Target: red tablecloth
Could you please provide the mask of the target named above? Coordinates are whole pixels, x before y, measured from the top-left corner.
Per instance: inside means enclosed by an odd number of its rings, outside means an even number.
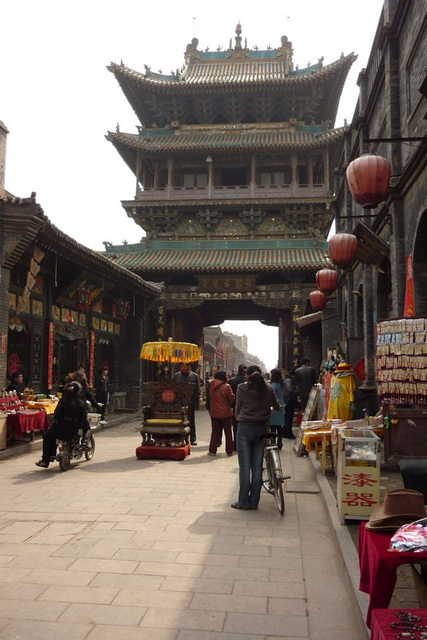
[[[396,609],[377,609],[372,612],[372,625],[370,639],[373,640],[396,640],[396,636],[402,631],[390,628],[390,622],[399,622],[399,618],[395,614]],[[424,626],[427,625],[427,613],[426,609],[403,609],[422,618],[422,622],[418,623]]]
[[[392,596],[397,577],[396,570],[399,565],[406,564],[416,564],[427,561],[427,552],[389,552],[390,540],[394,532],[375,532],[365,529],[365,523],[361,523],[359,531],[358,547],[360,571],[360,579],[359,590],[370,595],[366,624],[370,629],[371,623],[372,610],[387,608]]]
[[[8,398],[0,398],[0,408],[5,409],[16,409],[22,407],[22,402],[18,401],[20,399],[7,397]]]
[[[7,424],[13,429],[14,435],[19,437],[24,433],[39,430],[46,430],[49,426],[49,421],[46,412],[42,410],[29,413],[17,413],[8,415]]]

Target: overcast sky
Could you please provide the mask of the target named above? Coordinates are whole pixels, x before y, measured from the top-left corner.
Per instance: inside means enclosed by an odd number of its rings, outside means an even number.
[[[195,37],[199,39],[199,50],[227,48],[239,20],[249,48],[277,48],[285,34],[294,46],[294,64],[302,68],[322,57],[326,65],[351,52],[358,54],[343,91],[336,127],[352,119],[358,95],[357,76],[367,62],[382,6],[382,0],[360,0],[356,5],[338,0],[316,0],[252,2],[246,0],[182,1],[147,2],[143,0],[75,0],[69,3],[56,0],[3,0],[1,7],[0,68],[0,118],[9,130],[6,166],[6,189],[18,197],[29,197],[32,191],[37,192],[37,201],[53,224],[86,246],[102,251],[104,240],[115,244],[139,242],[144,232],[127,216],[120,201],[134,198],[135,178],[105,135],[119,124],[121,131],[135,133],[138,121],[113,75],[105,67],[113,60],[143,73],[145,64],[166,74],[183,66],[185,46]],[[266,364],[274,367],[277,348]]]

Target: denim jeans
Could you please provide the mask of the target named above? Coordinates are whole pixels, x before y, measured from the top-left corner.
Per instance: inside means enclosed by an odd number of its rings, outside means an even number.
[[[262,483],[262,467],[264,444],[258,437],[268,430],[266,423],[244,422],[239,422],[237,436],[237,448],[239,467],[239,496],[238,501],[239,505],[253,509],[257,508],[259,502]]]

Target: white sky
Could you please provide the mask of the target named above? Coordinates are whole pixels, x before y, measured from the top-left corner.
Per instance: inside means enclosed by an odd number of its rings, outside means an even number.
[[[53,224],[88,247],[102,251],[104,240],[116,244],[138,242],[144,233],[125,213],[120,201],[134,198],[135,178],[117,152],[103,137],[119,123],[122,131],[135,133],[138,121],[113,75],[105,67],[113,60],[143,73],[144,64],[167,73],[183,66],[185,46],[197,36],[200,49],[227,48],[239,19],[249,47],[278,48],[282,35],[287,35],[294,48],[294,64],[302,68],[324,56],[324,65],[354,51],[359,56],[348,77],[341,100],[336,127],[352,119],[358,95],[357,76],[367,62],[382,6],[382,0],[359,0],[357,6],[340,0],[271,1],[250,3],[246,0],[176,1],[149,2],[142,0],[75,0],[71,3],[54,0],[3,0],[1,7],[0,66],[0,118],[9,130],[6,166],[6,189],[18,197],[29,197],[32,191],[37,192],[37,201]],[[264,358],[269,369],[276,364],[277,330],[274,334],[274,356]],[[255,323],[253,340],[259,344],[259,323]],[[244,326],[251,346],[249,323]]]

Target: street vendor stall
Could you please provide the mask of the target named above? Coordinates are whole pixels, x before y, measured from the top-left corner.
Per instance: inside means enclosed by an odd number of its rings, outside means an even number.
[[[427,318],[406,318],[382,321],[377,324],[377,334],[376,355],[378,390],[378,396],[386,417],[384,434],[385,458],[386,462],[395,462],[403,458],[414,458],[427,457],[427,415],[426,411],[427,397]]]
[[[8,415],[7,420],[8,429],[12,432],[14,437],[19,439],[25,434],[29,434],[32,439],[35,431],[45,431],[49,426],[49,421],[45,410],[20,409],[20,411]]]
[[[366,523],[361,523],[360,527],[358,544],[360,571],[360,581],[359,590],[370,595],[366,622],[367,626],[371,627],[373,609],[383,609],[387,607],[391,599],[397,579],[396,571],[398,566],[405,564],[413,565],[427,562],[427,552],[393,552],[389,551],[391,538],[394,532],[386,531],[371,531],[366,528]]]
[[[345,518],[359,520],[368,519],[374,508],[379,504],[380,498],[380,442],[378,436],[371,430],[361,430],[342,428],[337,430],[338,434],[337,461],[337,497],[338,509],[341,520],[341,524],[345,524]]]

